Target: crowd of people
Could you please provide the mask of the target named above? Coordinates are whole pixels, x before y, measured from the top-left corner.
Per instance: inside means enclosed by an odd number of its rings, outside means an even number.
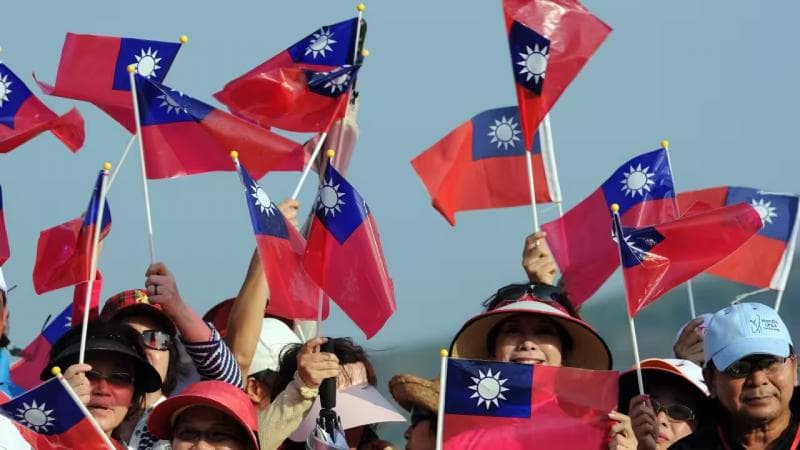
[[[428,450],[436,448],[440,394],[440,381],[400,373],[387,381],[394,404],[376,389],[381,383],[366,351],[350,339],[317,337],[313,322],[298,323],[266,314],[270,290],[256,251],[237,297],[221,302],[201,317],[181,296],[176,279],[162,262],[151,265],[145,272],[144,289],[130,289],[107,298],[97,319],[88,324],[84,363],[79,363],[81,326],[72,328],[51,347],[49,362],[40,375],[43,381],[52,376],[52,367],[60,366],[67,382],[106,435],[121,449],[293,449],[297,448],[386,449],[393,445],[380,437],[380,424],[407,421],[406,450]],[[618,407],[608,412],[608,449],[796,449],[800,440],[800,396],[794,398],[797,381],[797,361],[789,331],[777,312],[761,303],[738,303],[691,321],[678,333],[673,355],[640,361],[646,393],[640,395],[635,368],[619,376]],[[450,357],[597,370],[612,370],[612,353],[605,341],[569,302],[568,287],[555,283],[556,268],[541,232],[525,238],[522,263],[528,282],[504,286],[484,302],[484,311],[466,321],[454,335],[450,348]],[[343,434],[324,447],[315,440],[324,382],[335,379],[336,411]],[[0,282],[0,337],[8,345],[9,306],[6,285]],[[298,203],[286,200],[279,208],[296,227]],[[12,449],[13,437],[3,431],[0,444]]]

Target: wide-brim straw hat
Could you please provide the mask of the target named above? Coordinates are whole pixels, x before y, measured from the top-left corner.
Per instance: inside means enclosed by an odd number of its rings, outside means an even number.
[[[540,300],[521,300],[478,315],[466,322],[450,344],[450,357],[489,360],[494,359],[487,346],[487,339],[491,330],[503,320],[515,315],[533,315],[547,317],[562,327],[572,340],[573,346],[562,365],[568,367],[596,370],[611,370],[613,362],[611,353],[606,343],[594,329],[585,322],[571,316],[567,313]]]
[[[399,405],[409,412],[415,408],[420,408],[431,412],[435,414],[438,413],[439,395],[439,389],[440,383],[439,379],[434,379],[430,380],[422,378],[409,374],[398,374],[391,378],[388,384],[391,395]]]

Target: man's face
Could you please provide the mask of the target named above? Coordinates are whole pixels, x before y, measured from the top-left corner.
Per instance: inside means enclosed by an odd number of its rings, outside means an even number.
[[[796,356],[785,358],[778,358],[762,355],[758,355],[741,359],[752,364],[752,369],[746,375],[739,377],[716,369],[706,371],[706,379],[710,381],[709,386],[712,397],[717,397],[724,407],[731,414],[733,421],[756,425],[768,423],[784,415],[790,414],[789,405],[797,379],[797,363]]]

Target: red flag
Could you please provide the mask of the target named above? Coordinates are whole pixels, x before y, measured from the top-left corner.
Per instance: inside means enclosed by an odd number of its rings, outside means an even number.
[[[10,255],[10,249],[4,217],[4,213],[2,195],[2,190],[0,187],[0,267],[9,259]]]
[[[432,200],[433,205],[451,225],[455,227],[455,213],[459,211],[530,205],[531,200],[525,160],[527,156],[520,136],[518,107],[506,107],[484,111],[462,124],[413,160],[411,164],[425,185]],[[533,149],[533,163],[537,203],[552,202],[556,189],[551,184],[552,178],[547,168],[553,156],[542,151],[537,132]]]
[[[526,148],[531,148],[533,134],[545,116],[611,31],[610,27],[593,15],[576,0],[503,0],[503,8],[508,34],[512,65]]]
[[[617,212],[613,216],[613,229],[619,245],[624,275],[629,314],[632,318],[642,309],[673,288],[687,281],[727,257],[746,242],[762,228],[763,224],[758,213],[751,205],[740,204],[712,210],[651,227],[623,229]]]
[[[27,87],[22,80],[18,77],[4,64],[0,62],[0,152],[6,153],[44,132],[49,130],[73,152],[77,152],[83,144],[85,135],[83,118],[78,111],[74,108],[64,115],[59,116],[42,103]]]
[[[309,275],[354,322],[370,339],[380,330],[396,308],[393,284],[387,269],[379,236],[372,216],[364,200],[351,184],[329,164],[326,170],[314,208],[315,216],[312,222],[303,262]]]
[[[134,63],[137,74],[161,83],[166,76],[181,46],[181,43],[146,40],[131,38],[67,33],[61,55],[55,85],[51,85],[37,81],[42,90],[50,95],[86,101],[94,104],[131,132],[135,134],[135,126],[129,78],[127,67]]]
[[[11,380],[18,386],[26,390],[34,388],[40,383],[39,376],[50,360],[50,352],[52,345],[62,337],[71,327],[73,323],[81,323],[71,321],[73,305],[69,304],[57,317],[53,319],[31,343],[22,351],[21,358],[11,366],[10,373]]]
[[[617,404],[619,374],[615,371],[594,371],[572,368],[461,359],[448,359],[446,379],[443,441],[445,450],[490,449],[519,450],[532,448],[531,443],[536,442],[535,448],[567,449],[606,449],[610,424],[608,414]]]

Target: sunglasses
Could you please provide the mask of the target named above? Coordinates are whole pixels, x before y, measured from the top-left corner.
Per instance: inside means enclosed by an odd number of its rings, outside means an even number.
[[[239,434],[225,430],[203,430],[191,427],[192,426],[178,426],[174,433],[174,438],[182,441],[196,443],[202,440],[211,444],[222,444],[232,442],[242,442],[243,440]]]
[[[147,347],[154,350],[164,351],[168,350],[172,337],[166,332],[158,330],[143,330],[141,333],[143,344]]]
[[[794,356],[786,357],[764,356],[760,357],[741,359],[733,363],[727,368],[723,372],[731,378],[746,378],[754,372],[762,370],[768,373],[772,373],[779,369],[785,362]]]
[[[679,403],[677,403],[670,405],[664,405],[656,401],[652,400],[650,401],[656,415],[663,411],[665,412],[668,418],[672,421],[692,421],[695,417],[693,410],[687,406]]]
[[[101,380],[106,380],[110,384],[117,386],[131,386],[134,382],[134,375],[126,372],[113,372],[106,375],[94,370],[92,370],[85,373],[87,379],[91,382],[98,382]]]
[[[567,314],[573,315],[568,307],[569,303],[563,292],[556,287],[544,284],[528,283],[522,284],[513,284],[505,286],[499,289],[495,295],[483,304],[488,312],[524,299],[530,299],[546,303]]]

